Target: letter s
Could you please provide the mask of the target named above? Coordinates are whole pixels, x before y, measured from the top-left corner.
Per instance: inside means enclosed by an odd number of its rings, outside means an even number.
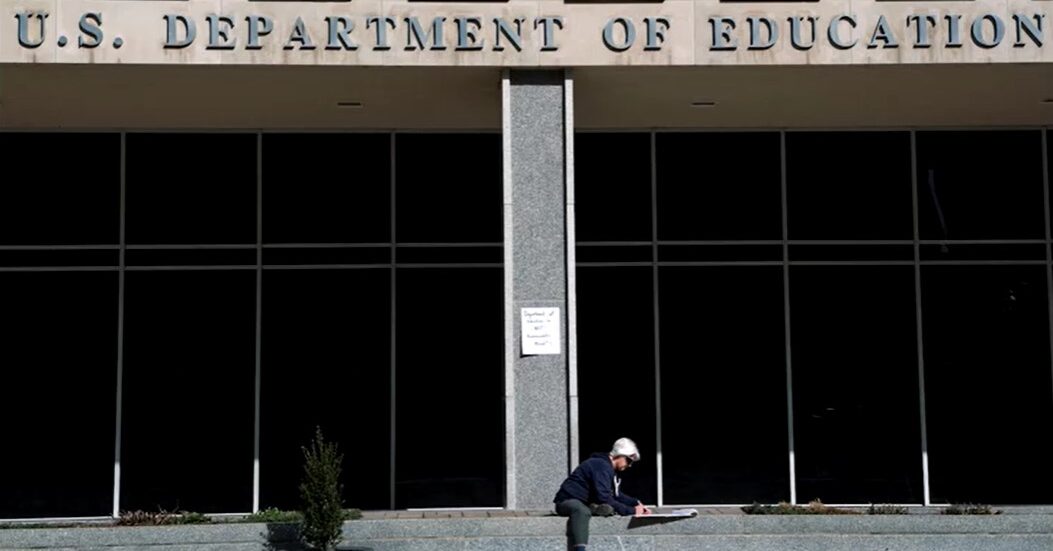
[[[94,48],[100,45],[103,39],[103,32],[101,28],[102,18],[100,13],[85,13],[80,19],[79,24],[79,28],[83,35],[78,38],[78,47],[85,48]]]

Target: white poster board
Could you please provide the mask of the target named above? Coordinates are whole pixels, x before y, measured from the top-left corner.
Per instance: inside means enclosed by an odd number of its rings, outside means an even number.
[[[544,307],[542,308],[521,308],[521,346],[523,355],[557,355],[561,354],[560,307]]]
[[[695,509],[676,509],[660,513],[652,513],[645,515],[634,515],[634,518],[687,518],[697,516],[699,512]]]

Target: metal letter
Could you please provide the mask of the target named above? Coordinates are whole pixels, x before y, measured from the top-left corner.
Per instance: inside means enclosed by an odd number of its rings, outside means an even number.
[[[898,44],[884,15],[881,15],[867,44],[867,48],[878,48],[877,41],[883,41],[883,48],[897,48]]]
[[[957,48],[963,46],[960,37],[959,26],[961,15],[955,14],[949,14],[944,17],[948,24],[948,37],[945,46],[948,48]]]
[[[711,50],[735,50],[737,47],[737,43],[731,35],[736,25],[734,19],[726,17],[711,17],[707,20],[711,23],[712,35]]]
[[[916,48],[928,48],[932,45],[929,39],[929,26],[935,27],[937,22],[935,16],[931,15],[911,15],[907,17],[907,24],[908,28],[913,23],[916,27],[916,38],[913,46]]]
[[[505,47],[501,45],[501,38],[502,34],[511,42],[516,51],[522,51],[521,38],[521,24],[527,19],[523,18],[515,18],[514,21],[516,26],[514,31],[510,26],[508,22],[498,16],[493,19],[496,26],[495,37],[495,42],[493,50],[498,51],[503,51]]]
[[[250,15],[245,18],[248,25],[248,42],[245,49],[253,50],[257,50],[262,48],[259,42],[260,37],[270,34],[273,29],[273,23],[271,19],[265,16]]]
[[[623,17],[615,17],[607,22],[602,32],[602,37],[604,45],[610,50],[618,52],[624,51],[630,48],[635,40],[635,29],[631,20]],[[614,39],[614,23],[620,23],[624,29],[624,40],[620,43],[616,43]]]
[[[481,27],[481,19],[478,17],[462,17],[455,17],[458,35],[456,50],[482,50],[486,40],[479,40],[477,34]],[[474,28],[468,26],[474,24]]]
[[[647,36],[644,50],[661,50],[661,44],[665,42],[665,31],[669,29],[670,23],[668,19],[663,17],[644,17]]]
[[[212,14],[206,17],[209,27],[209,40],[206,49],[234,49],[237,41],[236,36],[232,41],[229,36],[229,32],[233,26],[233,21],[230,17]]]
[[[92,39],[91,41],[85,40],[85,36],[78,37],[78,47],[87,48],[95,48],[102,42],[104,35],[100,26],[102,23],[102,17],[100,13],[84,13],[80,19],[79,24],[80,31]]]
[[[387,25],[389,25],[393,31],[396,27],[396,21],[393,17],[387,16],[371,16],[366,19],[366,27],[368,29],[372,25],[376,27],[376,41],[374,46],[374,50],[390,50],[390,45],[387,36]]]
[[[849,15],[838,15],[832,19],[828,27],[828,39],[833,46],[838,49],[850,49],[856,45],[857,39],[853,38],[851,42],[847,43],[842,42],[838,34],[838,26],[841,21],[846,21],[854,29],[857,25],[855,19]]]
[[[541,51],[553,51],[558,50],[558,46],[554,44],[554,27],[563,28],[563,18],[560,16],[540,16],[534,19],[534,27],[536,30],[540,23],[543,30],[543,41]]]
[[[778,38],[778,27],[775,21],[767,17],[752,17],[747,17],[750,29],[749,44],[748,49],[753,50],[765,50],[774,46]],[[760,29],[762,23],[767,28],[768,38],[767,42],[761,42],[760,39],[761,30]]]
[[[973,42],[978,46],[987,49],[994,48],[1000,43],[1004,36],[1004,24],[1001,19],[992,13],[987,13],[974,20],[971,26],[971,34]],[[983,21],[990,20],[993,26],[994,34],[991,41],[984,40],[983,31]]]
[[[37,48],[42,44],[45,38],[45,19],[49,16],[49,12],[22,12],[15,15],[17,21],[19,45],[25,48]],[[30,40],[29,35],[28,22],[31,17],[36,17],[40,23],[40,34],[38,40],[34,42]]]
[[[404,20],[409,26],[407,33],[407,41],[406,50],[425,49],[425,43],[430,40],[432,44],[430,50],[446,50],[443,38],[443,24],[446,18],[441,16],[433,18],[431,28],[427,33],[424,32],[416,16],[405,17]],[[417,45],[412,44],[415,38]]]
[[[312,50],[316,48],[304,23],[301,17],[297,17],[292,30],[288,39],[282,49],[291,50],[295,48],[294,43],[300,43],[299,50]]]
[[[1043,26],[1043,22],[1046,16],[1045,14],[1038,14],[1034,15],[1034,23],[1030,17],[1025,15],[1013,14],[1013,18],[1015,22],[1016,32],[1016,40],[1013,47],[1024,47],[1023,33],[1026,33],[1037,47],[1042,47],[1044,35]]]
[[[358,46],[351,41],[350,34],[354,29],[354,23],[349,17],[343,16],[326,16],[326,20],[328,27],[328,40],[325,49],[330,50],[357,50]]]
[[[166,40],[164,46],[167,49],[180,49],[191,45],[194,41],[196,37],[196,25],[194,21],[182,15],[173,15],[169,14],[163,16],[167,27]],[[182,23],[185,32],[185,36],[183,40],[178,40],[177,37],[178,32],[177,23]]]
[[[789,20],[791,28],[791,43],[794,48],[798,50],[807,50],[813,47],[816,39],[816,29],[819,16],[807,16],[806,18],[811,24],[811,37],[808,44],[804,44],[801,40],[800,33],[800,29],[802,18],[798,17],[790,17]]]

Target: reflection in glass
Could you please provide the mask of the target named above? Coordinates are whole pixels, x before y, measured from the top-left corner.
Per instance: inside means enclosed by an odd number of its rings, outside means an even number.
[[[502,506],[504,498],[504,403],[503,280],[501,268],[443,268],[397,270],[396,347],[396,508]],[[460,337],[468,338],[469,346],[461,346]]]
[[[575,177],[575,222],[578,241],[650,241],[652,236],[651,213],[651,156],[650,135],[646,133],[576,133],[574,143]]]
[[[919,224],[922,239],[1040,239],[1044,237],[1043,181],[1040,130],[1025,131],[966,131],[920,132],[916,133]]]
[[[805,240],[912,239],[913,233],[911,155],[910,132],[788,132],[786,136],[788,221],[790,239]]]
[[[1046,276],[1045,266],[923,266],[922,287],[927,416],[931,494],[934,502],[1008,504],[1053,503],[1053,471],[1049,470],[1048,437],[1053,410]]]
[[[718,133],[659,133],[656,138],[658,236],[659,240],[704,240],[781,239],[781,159],[779,134],[774,132],[759,133],[722,132]]]
[[[654,341],[652,276],[650,267],[594,268],[579,267],[577,271],[578,293],[578,345],[579,431],[580,460],[587,459],[592,453],[609,451],[613,442],[620,437],[631,437],[640,446],[641,460],[624,476],[622,487],[625,493],[648,503],[657,503],[657,473],[656,466]]]
[[[918,389],[916,315],[913,266],[840,266],[836,267],[792,267],[790,273],[794,421],[798,497],[803,501],[818,499],[826,503],[919,503],[923,500]]]
[[[0,334],[3,342],[2,379],[3,397],[0,401],[0,418],[5,419],[0,456],[0,518],[22,518],[100,516],[112,513],[117,333],[118,278],[116,273],[0,273]]]
[[[344,506],[365,509],[389,509],[390,431],[390,269],[346,270],[269,270],[264,273],[262,307],[261,424],[261,506],[290,510],[302,507],[298,491],[303,469],[301,446],[307,445],[319,426],[328,440],[337,442],[343,455]]]
[[[502,164],[502,143],[500,134],[396,134],[396,238],[400,243],[499,242],[503,241],[502,210],[503,185]]]
[[[255,273],[251,271],[226,272],[216,271],[130,272],[126,275],[125,300],[121,506],[122,510],[187,510],[209,513],[250,511],[252,506],[255,363]]]
[[[120,134],[54,133],[0,133],[0,156],[11,161],[4,163],[4,185],[0,187],[0,245],[82,245],[117,244],[119,239],[120,171]]]
[[[786,378],[781,267],[667,267],[660,270],[660,306],[664,497],[667,503],[684,504],[775,502],[789,499],[786,406]]]
[[[264,243],[358,243],[390,241],[390,135],[386,134],[263,134],[262,158]]]
[[[130,133],[126,137],[126,227],[128,244],[252,244],[256,243],[257,135],[251,134],[179,134]]]

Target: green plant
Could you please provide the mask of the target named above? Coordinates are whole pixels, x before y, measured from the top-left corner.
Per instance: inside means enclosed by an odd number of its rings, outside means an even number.
[[[174,517],[173,524],[207,524],[212,522],[211,518],[201,513],[184,511]]]
[[[156,512],[151,512],[138,510],[121,512],[116,524],[122,526],[148,526],[194,524],[204,524],[211,523],[212,519],[201,513],[186,511],[171,512],[161,509]]]
[[[906,507],[891,505],[885,505],[871,504],[867,510],[867,514],[872,515],[895,515],[908,514],[908,510]]]
[[[240,522],[253,523],[297,523],[303,521],[303,514],[298,511],[285,511],[275,508],[267,508],[243,517]]]
[[[740,508],[744,513],[755,515],[829,515],[852,514],[860,514],[854,510],[832,508],[825,505],[818,500],[814,500],[805,506],[799,505],[792,505],[788,503],[782,502],[775,505],[764,505],[756,503]]]
[[[980,504],[953,504],[943,510],[941,514],[950,515],[994,515],[1001,514],[1001,511],[993,509],[990,505]]]
[[[344,515],[341,502],[342,486],[339,481],[343,456],[339,453],[336,443],[326,442],[319,426],[310,447],[303,447],[304,461],[304,478],[299,488],[303,504],[303,521],[301,529],[301,537],[305,543],[315,548],[324,550],[332,548],[341,538]]]
[[[362,514],[360,509],[354,508],[350,508],[343,511],[345,520],[356,520],[362,518]]]

